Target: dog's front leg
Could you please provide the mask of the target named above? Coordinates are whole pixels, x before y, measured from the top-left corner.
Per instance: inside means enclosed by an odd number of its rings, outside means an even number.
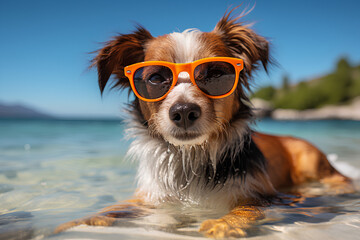
[[[112,226],[118,220],[122,218],[134,218],[146,215],[149,213],[148,210],[151,206],[145,206],[142,200],[136,199],[134,200],[129,200],[125,202],[105,208],[100,212],[94,215],[62,224],[55,229],[54,234],[59,233],[76,226],[82,225],[97,226]]]
[[[242,237],[246,236],[246,232],[244,230],[257,220],[264,218],[264,213],[258,207],[254,206],[237,206],[226,215],[219,219],[212,219],[204,221],[201,225],[199,231],[203,233],[205,236],[214,238],[235,237]]]

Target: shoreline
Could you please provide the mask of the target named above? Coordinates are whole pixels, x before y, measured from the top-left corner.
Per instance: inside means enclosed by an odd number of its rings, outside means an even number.
[[[360,121],[360,97],[356,97],[350,104],[346,105],[333,105],[325,106],[321,108],[317,109],[298,110],[292,109],[274,109],[269,102],[261,99],[251,99],[252,103],[255,110],[254,111],[256,116],[261,118],[265,117],[269,117],[275,120],[326,120],[330,119],[347,120],[351,120]]]

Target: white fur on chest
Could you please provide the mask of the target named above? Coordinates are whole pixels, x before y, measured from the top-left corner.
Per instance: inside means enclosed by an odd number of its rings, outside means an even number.
[[[215,170],[219,154],[220,146],[207,146],[175,147],[162,140],[151,137],[144,126],[137,126],[128,129],[132,136],[136,136],[129,149],[127,156],[133,160],[138,161],[139,167],[137,174],[138,186],[138,194],[146,199],[146,201],[153,204],[159,204],[165,202],[180,202],[186,204],[197,204],[203,207],[209,207],[219,209],[228,209],[235,206],[240,200],[250,198],[253,194],[252,190],[253,186],[257,182],[250,176],[246,176],[246,181],[241,181],[239,177],[227,179],[226,181],[216,184],[207,184],[212,181],[211,174],[205,175],[206,164],[212,164]],[[236,135],[240,134],[245,130],[241,127]],[[212,149],[212,152],[206,149]]]

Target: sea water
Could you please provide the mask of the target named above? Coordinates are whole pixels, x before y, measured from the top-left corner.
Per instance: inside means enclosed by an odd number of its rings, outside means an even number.
[[[0,239],[174,239],[203,238],[197,231],[202,221],[208,218],[217,217],[209,210],[166,208],[157,210],[149,217],[121,221],[117,227],[108,228],[94,227],[82,227],[57,235],[52,234],[55,227],[62,223],[93,214],[105,207],[130,198],[136,189],[135,177],[137,164],[123,160],[129,143],[123,136],[125,126],[118,120],[31,120],[9,119],[0,121]],[[254,239],[359,239],[360,221],[360,193],[333,196],[317,196],[294,204],[265,208],[267,218],[248,231],[249,236]],[[317,121],[276,121],[269,119],[263,119],[253,126],[257,130],[269,133],[295,136],[307,139],[327,154],[335,166],[355,180],[355,184],[359,184],[360,174],[360,122],[335,120]]]

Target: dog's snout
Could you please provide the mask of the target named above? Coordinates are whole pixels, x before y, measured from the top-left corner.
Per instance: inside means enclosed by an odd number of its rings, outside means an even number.
[[[186,130],[188,128],[193,125],[193,124],[201,115],[201,109],[199,105],[194,103],[175,103],[169,110],[169,116],[172,122],[173,121],[176,125],[176,126],[180,127]]]

